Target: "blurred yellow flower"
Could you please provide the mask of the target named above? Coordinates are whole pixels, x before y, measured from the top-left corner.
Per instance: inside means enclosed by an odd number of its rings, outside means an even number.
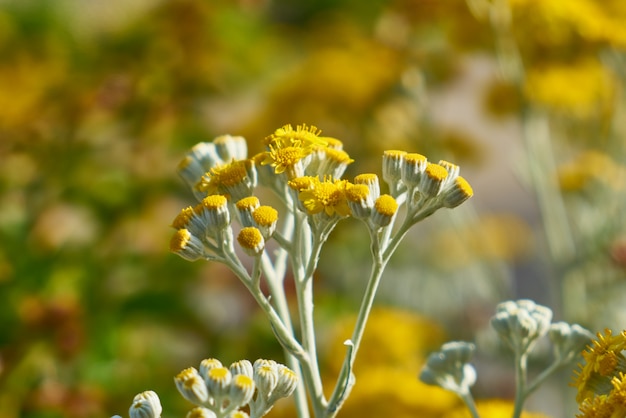
[[[478,412],[481,418],[500,418],[512,416],[514,406],[513,402],[510,401],[494,399],[495,400],[489,400],[477,401],[476,404]],[[466,407],[463,405],[448,413],[443,415],[441,418],[472,418]],[[548,418],[548,416],[540,413],[533,413],[523,411],[520,418]]]
[[[558,111],[565,112],[581,117],[589,117],[611,105],[615,88],[613,80],[605,68],[598,61],[586,60],[572,64],[554,64],[548,66],[529,68],[525,86],[525,92],[532,101]]]

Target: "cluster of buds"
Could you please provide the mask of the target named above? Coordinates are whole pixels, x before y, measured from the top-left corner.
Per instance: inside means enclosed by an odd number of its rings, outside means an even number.
[[[414,212],[426,209],[432,211],[442,207],[453,208],[461,204],[473,195],[473,190],[467,181],[459,175],[460,167],[447,161],[441,160],[436,164],[428,161],[426,157],[420,154],[394,150],[384,151],[383,160],[383,178],[390,188],[392,195],[397,198],[406,193],[406,199],[409,212]]]
[[[497,310],[490,322],[498,337],[512,349],[515,354],[516,387],[515,412],[521,413],[523,403],[532,392],[559,368],[572,362],[592,337],[591,333],[577,324],[571,325],[564,322],[551,323],[552,311],[547,307],[539,305],[530,300],[523,300],[503,302],[497,306]],[[467,363],[475,350],[474,344],[463,342],[453,342],[442,345],[441,351],[431,354],[419,377],[425,383],[439,386],[455,393],[463,399],[473,416],[478,416],[470,390],[476,379],[476,373],[473,367]],[[621,345],[615,343],[618,339],[601,339],[598,352],[585,354],[586,359],[600,360],[582,368],[577,381],[580,402],[594,394],[596,379],[592,378],[598,371],[598,363],[611,364],[611,372],[617,373],[616,365],[618,356],[606,355],[609,345],[619,351],[626,349],[626,332],[619,341]],[[527,358],[538,340],[547,334],[553,345],[554,358],[552,364],[548,367],[531,382],[527,379]],[[604,416],[611,417],[624,416],[625,408],[620,415],[602,414],[589,414],[580,416],[589,417]],[[620,354],[623,367],[618,375],[624,378],[626,370],[626,357]],[[626,400],[626,378],[623,383],[623,400]],[[594,406],[589,406],[588,411],[597,411]],[[600,375],[606,375],[604,371],[600,371]]]
[[[188,412],[187,418],[260,418],[268,413],[278,399],[290,396],[298,384],[298,379],[295,373],[287,367],[271,360],[258,359],[254,364],[245,359],[234,363],[227,368],[217,359],[205,359],[200,364],[199,370],[191,367],[180,372],[174,379],[177,388],[184,398],[196,406]],[[163,410],[158,395],[152,391],[145,391],[135,396],[129,411],[130,418],[160,418]],[[247,406],[249,413],[241,409]]]
[[[422,155],[398,151],[386,151],[383,156],[383,179],[389,184],[390,194],[381,194],[378,176],[370,173],[358,174],[352,182],[340,178],[352,160],[344,150],[342,142],[334,138],[320,136],[317,127],[302,125],[294,129],[287,124],[265,139],[266,151],[248,158],[246,141],[241,137],[226,135],[218,137],[212,142],[198,143],[184,158],[178,166],[178,173],[190,187],[199,202],[196,206],[183,209],[171,224],[176,230],[170,244],[171,250],[187,260],[209,259],[220,261],[234,241],[230,224],[232,219],[238,220],[241,227],[237,240],[245,252],[253,256],[261,253],[276,227],[279,212],[268,206],[260,206],[254,194],[256,185],[266,186],[275,192],[288,209],[295,208],[306,214],[314,230],[327,232],[341,219],[351,215],[362,220],[375,230],[389,225],[402,202],[406,200],[409,214],[408,224],[413,224],[442,207],[453,208],[473,195],[472,187],[459,174],[459,167],[443,160],[436,164],[428,162]]]
[[[294,372],[286,366],[270,360],[259,359],[253,364],[246,360],[242,360],[232,364],[226,369],[218,359],[205,359],[200,364],[199,370],[191,367],[180,372],[175,378],[175,383],[182,396],[196,406],[190,413],[192,417],[203,418],[216,417],[243,418],[249,415],[239,409],[249,405],[251,417],[261,417],[267,413],[278,399],[289,396],[294,390],[297,384],[298,380]]]
[[[552,316],[552,311],[547,307],[539,305],[531,300],[524,299],[516,301],[507,301],[499,304],[496,309],[496,313],[491,319],[491,326],[497,332],[500,339],[506,343],[515,353],[524,354],[530,352],[537,340],[545,335],[550,328]]]
[[[445,343],[438,352],[433,353],[428,357],[427,362],[420,374],[420,378],[424,383],[438,386],[464,397],[468,393],[476,381],[476,372],[473,366],[469,363],[475,351],[475,345],[467,342],[458,341]]]

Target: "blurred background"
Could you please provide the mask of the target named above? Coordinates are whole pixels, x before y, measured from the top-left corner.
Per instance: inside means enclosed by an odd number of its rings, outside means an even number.
[[[306,0],[297,2],[285,0],[0,0],[0,417],[100,417],[126,413],[134,394],[149,389],[159,392],[167,416],[184,416],[189,406],[176,392],[172,376],[210,356],[226,364],[244,358],[283,358],[267,324],[234,276],[219,264],[187,262],[168,252],[171,222],[180,209],[194,203],[192,195],[174,173],[187,148],[225,133],[247,137],[251,153],[261,150],[261,140],[283,124],[312,124],[340,140],[354,160],[346,177],[365,172],[379,173],[382,150],[401,149],[455,162],[474,188],[475,197],[455,211],[441,211],[414,228],[388,267],[356,369],[358,386],[340,416],[458,417],[456,398],[419,383],[416,376],[426,355],[449,338],[479,341],[477,398],[510,399],[513,394],[510,360],[493,345],[486,327],[497,303],[510,298],[531,298],[554,309],[555,319],[579,323],[594,331],[626,328],[626,110],[623,90],[626,77],[626,2],[620,0]],[[369,252],[364,227],[347,220],[334,232],[324,252],[316,284],[316,310],[324,371],[332,382],[342,360],[332,355],[349,335],[365,281]],[[570,369],[529,402],[529,408],[557,417],[571,415]],[[540,368],[550,359],[547,347],[531,363]],[[268,416],[290,416],[285,403]]]

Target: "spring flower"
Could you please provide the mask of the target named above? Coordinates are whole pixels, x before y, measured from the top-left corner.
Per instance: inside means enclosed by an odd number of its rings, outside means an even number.
[[[277,367],[277,363],[271,360],[259,359],[254,362],[254,381],[260,396],[265,399],[269,399],[269,397],[278,384],[279,378]]]
[[[374,225],[381,227],[388,226],[396,213],[398,209],[398,204],[396,200],[390,195],[385,194],[380,196],[376,200],[374,204],[374,209],[372,212],[371,219]]]
[[[469,183],[461,176],[457,176],[454,181],[452,185],[446,190],[442,198],[442,202],[444,207],[451,208],[458,206],[464,202],[468,199],[473,196],[473,190]]]
[[[204,236],[207,230],[207,226],[204,219],[203,219],[196,213],[192,207],[188,207],[181,210],[180,212],[172,222],[171,226],[176,229],[187,229],[193,235],[200,237]]]
[[[199,372],[201,376],[205,379],[205,382],[208,378],[208,374],[211,369],[223,367],[221,362],[219,360],[212,358],[208,358],[210,359],[205,359],[201,361],[199,368]]]
[[[350,210],[345,195],[345,189],[348,183],[344,180],[334,180],[327,178],[321,181],[317,177],[313,177],[309,187],[299,193],[299,199],[310,214],[315,214],[323,212],[330,217],[336,214],[340,216],[346,216],[350,215]]]
[[[420,374],[420,380],[427,384],[436,385],[460,395],[467,394],[476,381],[476,373],[474,368],[468,363],[473,355],[475,348],[473,344],[465,342],[450,342],[444,344],[438,352],[432,354],[428,357],[427,362]]]
[[[340,178],[346,170],[347,166],[354,161],[344,150],[327,147],[320,147],[320,148],[317,154],[322,156],[319,166],[316,170],[316,173],[321,176],[329,176],[333,178]]]
[[[206,386],[211,397],[218,399],[222,399],[226,395],[227,395],[231,384],[232,376],[228,368],[222,367],[215,367],[208,370],[205,378],[206,382]]]
[[[298,378],[295,372],[285,366],[281,364],[277,364],[277,374],[278,378],[276,386],[271,394],[270,401],[272,403],[276,400],[281,398],[290,396],[295,389],[298,383]]]
[[[260,205],[259,199],[255,196],[252,196],[241,199],[235,205],[238,211],[240,224],[245,227],[248,226],[254,226],[255,223],[253,217],[253,213]]]
[[[237,374],[232,377],[232,382],[230,385],[228,395],[230,402],[240,406],[244,406],[248,404],[252,398],[255,392],[255,384],[253,378],[243,374]]]
[[[214,412],[206,408],[202,407],[195,407],[187,413],[186,418],[216,418],[217,416]]]
[[[300,177],[300,176],[304,175],[305,163],[304,159],[310,155],[310,150],[307,149],[300,146],[289,146],[283,147],[275,145],[269,145],[270,150],[266,154],[265,159],[260,163],[263,165],[269,165],[274,168],[274,172],[277,174],[287,173],[288,178]]]
[[[230,223],[230,214],[227,205],[228,202],[225,196],[221,195],[210,195],[205,198],[197,205],[193,209],[195,214],[202,219],[202,222],[205,226],[207,232],[214,233],[227,227]]]
[[[321,145],[325,146],[327,143],[325,139],[319,137],[321,130],[314,126],[308,126],[305,124],[297,125],[295,131],[292,126],[293,125],[287,124],[280,128],[276,129],[274,133],[264,139],[267,145],[277,144],[286,145],[295,145],[300,146],[306,149],[316,145]]]
[[[255,224],[262,234],[265,240],[271,237],[275,230],[278,218],[278,211],[270,206],[260,206],[253,211],[252,216]]]
[[[190,188],[194,188],[206,172],[215,166],[223,164],[224,160],[220,157],[214,143],[202,142],[195,145],[185,157],[180,162],[177,168],[178,175],[187,183]]]
[[[576,399],[580,404],[586,399],[591,398],[597,395],[605,395],[609,394],[612,387],[611,380],[620,373],[626,372],[626,358],[622,352],[626,347],[626,334],[623,332],[613,336],[612,330],[606,329],[604,334],[598,333],[597,338],[583,353],[584,365],[580,363],[573,385],[578,391]]]
[[[345,196],[349,207],[352,214],[355,218],[366,219],[370,217],[371,212],[373,205],[373,200],[370,194],[370,190],[365,184],[354,184],[346,188]]]
[[[133,402],[129,410],[130,418],[161,418],[162,409],[158,395],[152,391],[144,391],[134,397]]]
[[[175,378],[176,387],[184,398],[196,405],[203,405],[209,398],[209,394],[204,380],[195,368],[191,367],[180,372]]]
[[[576,324],[572,325],[565,322],[559,322],[551,324],[548,334],[553,344],[555,356],[563,362],[569,362],[582,351],[589,342],[593,339],[593,335],[587,330]]]
[[[382,174],[383,180],[391,186],[396,184],[402,177],[402,169],[404,158],[407,153],[405,151],[393,150],[385,150],[383,156],[383,161]]]
[[[422,176],[428,163],[427,159],[423,155],[415,153],[408,153],[404,155],[403,163],[401,165],[401,178],[403,183],[411,187],[416,187],[420,185]]]
[[[247,142],[242,136],[221,135],[214,139],[212,143],[214,144],[217,153],[223,161],[244,160],[247,156]]]
[[[172,236],[170,243],[170,251],[177,254],[188,261],[195,261],[204,257],[204,246],[200,240],[186,229],[180,229]]]
[[[265,246],[265,241],[261,232],[258,228],[254,227],[243,227],[239,233],[237,239],[242,248],[248,255],[253,256],[258,256],[263,250]]]
[[[496,313],[491,319],[491,324],[502,340],[506,342],[515,352],[521,354],[529,352],[531,348],[537,340],[548,332],[552,317],[552,312],[549,308],[536,304],[530,300],[518,300],[517,302],[509,301],[502,303],[497,306]]]
[[[233,363],[229,367],[230,372],[233,376],[241,374],[252,378],[254,372],[253,367],[250,361],[244,359]]]
[[[432,163],[428,163],[424,170],[424,174],[421,178],[419,189],[422,194],[427,197],[436,197],[442,189],[445,181],[448,176],[448,171],[441,165]]]
[[[372,173],[363,173],[355,176],[353,183],[356,184],[361,184],[365,185],[369,188],[371,199],[376,200],[380,195],[380,187],[379,180],[377,175]]]
[[[234,160],[229,163],[213,167],[206,173],[202,177],[196,187],[197,191],[204,192],[208,195],[217,194],[223,194],[231,196],[232,199],[236,201],[242,198],[252,195],[252,191],[257,182],[257,178],[253,160]]]

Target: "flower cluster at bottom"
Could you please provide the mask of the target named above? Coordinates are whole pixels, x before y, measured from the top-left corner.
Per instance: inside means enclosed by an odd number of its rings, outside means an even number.
[[[272,360],[258,359],[253,364],[247,360],[236,361],[227,368],[217,359],[205,359],[200,364],[199,370],[192,367],[183,370],[174,378],[176,386],[182,396],[196,406],[188,412],[187,418],[259,418],[268,413],[278,399],[289,396],[296,388],[298,381],[296,374],[289,368]],[[129,410],[130,418],[160,418],[162,409],[158,395],[152,391],[146,391],[136,395]],[[249,414],[241,409],[248,406]]]
[[[597,333],[597,339],[583,352],[584,364],[580,364],[573,385],[578,389],[577,400],[580,410],[579,418],[602,417],[626,417],[626,357],[624,353],[626,349],[626,330],[614,336],[612,331],[608,329],[603,334]]]

